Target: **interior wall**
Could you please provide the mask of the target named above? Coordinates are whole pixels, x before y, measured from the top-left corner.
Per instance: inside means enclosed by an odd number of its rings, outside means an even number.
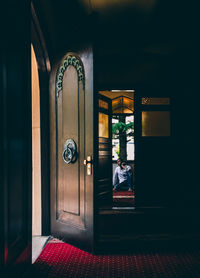
[[[32,45],[31,48],[31,52],[32,74],[32,236],[41,235],[41,152],[40,131],[40,92],[39,83],[38,68],[35,53]]]
[[[31,196],[32,180],[31,170],[32,166],[31,141],[31,97],[30,42],[30,1],[12,1],[1,3],[0,16],[1,25],[3,32],[2,37],[0,54],[1,58],[0,69],[0,112],[1,138],[2,142],[1,147],[0,188],[0,217],[1,221],[0,230],[0,277],[23,277],[31,263]]]

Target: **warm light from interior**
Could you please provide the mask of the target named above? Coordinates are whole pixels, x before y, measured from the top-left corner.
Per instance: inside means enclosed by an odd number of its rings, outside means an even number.
[[[103,113],[99,113],[99,137],[108,138],[109,138],[109,119],[108,115]]]
[[[111,90],[111,92],[134,92],[134,90]]]
[[[32,235],[36,236],[37,235],[41,235],[41,155],[40,134],[40,96],[39,79],[37,62],[34,50],[31,44],[31,62],[32,84]]]

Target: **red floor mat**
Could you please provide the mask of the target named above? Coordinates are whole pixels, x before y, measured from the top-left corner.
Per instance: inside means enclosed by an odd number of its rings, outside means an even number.
[[[134,192],[132,191],[113,191],[113,196],[134,196]]]
[[[134,192],[132,191],[133,192],[127,191],[114,191],[113,194],[113,206],[134,206]]]
[[[70,245],[65,243],[60,243],[48,243],[33,266],[33,270],[32,271],[33,277],[58,277],[71,277],[110,278],[200,278],[200,251],[195,251],[191,252],[187,251],[183,252],[168,253],[144,252],[128,255],[93,255]]]

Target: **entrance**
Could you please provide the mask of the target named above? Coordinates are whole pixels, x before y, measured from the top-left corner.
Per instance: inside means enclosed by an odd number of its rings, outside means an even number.
[[[40,140],[41,136],[40,131],[40,95],[39,78],[38,71],[37,62],[33,46],[31,46],[31,54],[32,76],[32,236],[41,236],[42,229],[41,226],[41,144]]]
[[[42,248],[50,233],[49,205],[50,201],[49,190],[50,192],[49,183],[49,106],[49,73],[51,69],[45,42],[33,5],[31,5],[32,22],[31,29],[31,66],[32,102],[32,261],[35,260]]]
[[[32,100],[32,264],[36,260],[44,245],[48,238],[48,236],[44,236],[45,232],[43,225],[46,223],[43,220],[44,215],[44,210],[42,211],[42,166],[41,168],[42,162],[41,125],[41,119],[40,115],[41,115],[40,95],[41,93],[40,88],[39,77],[38,64],[35,53],[33,45],[31,45],[31,62]],[[43,192],[46,185],[43,182]]]
[[[51,235],[52,235],[89,251],[95,250],[96,240],[100,231],[99,224],[101,223],[99,210],[106,208],[134,208],[134,130],[133,126],[134,118],[134,90],[105,91],[95,95],[93,76],[93,49],[89,46],[79,46],[75,52],[69,52],[59,61],[55,64],[51,74],[50,83],[50,126],[51,142],[50,146],[51,162],[50,180],[51,194]],[[113,193],[112,180],[113,173],[115,172],[117,156],[117,148],[119,148],[122,158],[129,166],[131,170],[131,183],[129,189]],[[114,130],[117,126],[122,125],[124,129],[116,131],[115,138],[112,129],[112,121]]]
[[[51,234],[81,248],[91,251],[95,249],[96,242],[104,240],[105,236],[115,233],[133,233],[135,222],[131,229],[128,224],[131,218],[135,218],[139,210],[147,204],[152,204],[156,201],[161,203],[158,192],[162,192],[162,188],[158,191],[154,168],[160,165],[158,158],[162,152],[157,147],[159,142],[163,146],[163,138],[168,139],[170,134],[169,115],[169,98],[148,97],[144,98],[142,90],[137,87],[137,95],[134,94],[134,90],[114,90],[95,92],[95,86],[93,78],[93,49],[89,46],[78,46],[75,52],[69,52],[55,64],[51,73],[50,86],[50,99],[51,169]],[[116,170],[118,158],[121,158],[130,169],[131,182],[126,184],[127,188],[115,188],[116,193],[113,189],[112,177]],[[136,195],[137,199],[137,212],[135,208],[135,166],[137,166],[137,175],[140,179],[140,185],[137,189]],[[137,156],[137,165],[135,165],[135,140],[137,140],[137,154],[139,149],[141,154]],[[142,218],[137,218],[139,225],[142,229]],[[149,194],[144,193],[145,186],[149,188]],[[134,121],[136,121],[137,134],[135,135]],[[150,143],[155,145],[155,149],[149,148]],[[122,183],[118,175],[118,183]],[[119,223],[123,223],[118,231]],[[133,105],[135,99],[138,105]],[[162,151],[167,151],[162,146]],[[149,175],[146,175],[147,169]]]
[[[134,90],[106,90],[98,92],[99,103],[99,142],[104,141],[104,145],[99,143],[99,170],[98,185],[100,193],[99,198],[100,207],[105,208],[105,207],[122,208],[130,208],[134,207],[135,194],[134,191],[135,181],[134,174],[135,176],[134,167],[135,162],[134,127]],[[107,157],[105,150],[105,141],[108,141],[107,150]],[[109,194],[111,191],[111,198],[104,196]],[[128,173],[127,177],[122,177],[126,172]],[[107,190],[105,190],[108,181]],[[102,164],[102,160],[105,162]],[[103,174],[103,180],[102,177],[102,172]],[[126,182],[127,179],[128,185]]]

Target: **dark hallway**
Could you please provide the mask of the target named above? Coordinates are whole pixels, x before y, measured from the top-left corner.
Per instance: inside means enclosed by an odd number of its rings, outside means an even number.
[[[16,277],[34,276],[49,277],[170,277],[191,278],[200,277],[200,253],[199,249],[200,235],[199,215],[200,206],[199,157],[200,152],[199,117],[199,46],[198,42],[199,24],[197,1],[129,0],[57,0],[19,0],[0,3],[1,44],[0,49],[0,115],[1,132],[0,203],[0,277],[6,277],[10,274]],[[135,92],[132,98],[134,119],[134,154],[129,163],[134,166],[134,193],[128,193],[126,198],[117,201],[125,202],[114,209],[111,205],[119,194],[113,194],[112,173],[112,128],[110,100],[102,106],[102,131],[99,126],[99,91],[123,91],[131,90]],[[48,242],[35,264],[31,265],[32,241],[32,229],[38,235],[58,238],[64,242]],[[32,118],[32,90],[37,84],[38,100],[35,107],[39,114],[36,127]],[[35,57],[35,67],[37,82],[32,79],[31,44]],[[37,129],[38,143],[34,143],[33,126]],[[128,198],[131,207],[126,206]]]

